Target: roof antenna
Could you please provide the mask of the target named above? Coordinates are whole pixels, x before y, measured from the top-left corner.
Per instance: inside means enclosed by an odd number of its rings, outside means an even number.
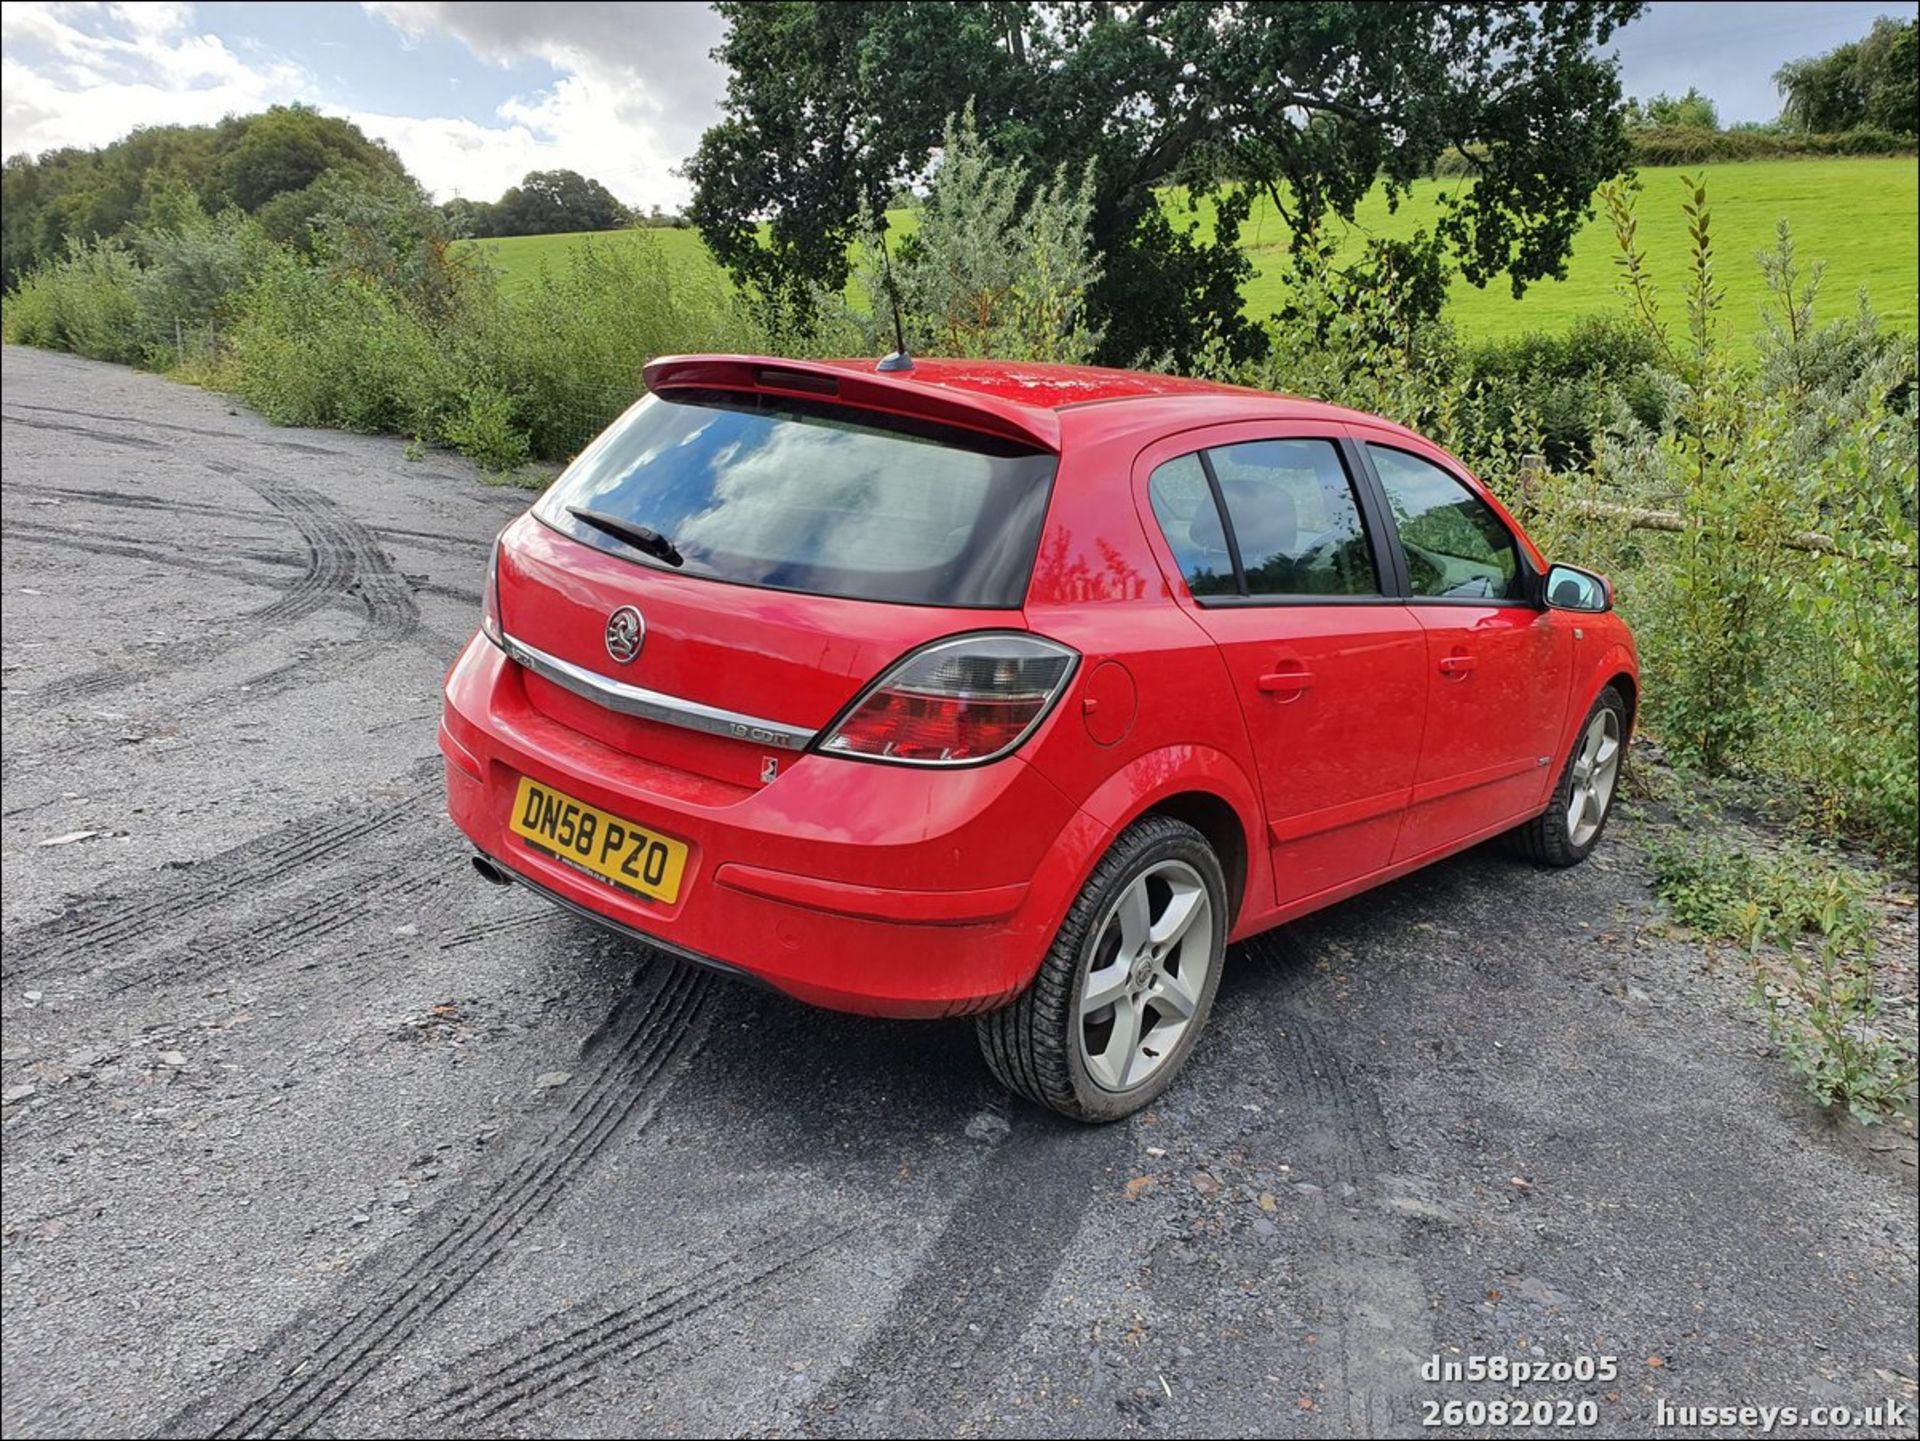
[[[905,343],[901,304],[891,265],[883,214],[879,238],[883,259],[884,277],[892,312],[896,342],[896,349],[876,364],[876,371],[884,373],[912,372],[914,363]]]

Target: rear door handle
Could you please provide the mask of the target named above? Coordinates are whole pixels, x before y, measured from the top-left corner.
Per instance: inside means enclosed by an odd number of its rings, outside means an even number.
[[[1450,678],[1463,678],[1475,668],[1475,658],[1471,655],[1462,653],[1446,656],[1439,661],[1439,670],[1441,674]]]
[[[1269,694],[1296,694],[1312,686],[1315,678],[1312,673],[1303,669],[1293,669],[1266,673],[1259,676],[1256,683],[1259,691]]]

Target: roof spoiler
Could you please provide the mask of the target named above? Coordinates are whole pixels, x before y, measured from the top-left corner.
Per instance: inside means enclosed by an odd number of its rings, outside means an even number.
[[[914,372],[887,374],[857,370],[838,364],[741,355],[681,355],[656,358],[643,369],[648,390],[658,392],[694,388],[831,397],[856,408],[928,420],[982,432],[1055,452],[1060,448],[1059,422],[1052,410],[1017,405],[991,396],[945,387]]]

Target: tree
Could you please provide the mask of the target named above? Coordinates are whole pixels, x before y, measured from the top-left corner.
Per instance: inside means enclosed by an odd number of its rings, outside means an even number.
[[[1240,287],[1251,271],[1238,240],[1255,195],[1271,196],[1304,249],[1331,218],[1348,218],[1378,180],[1396,199],[1446,151],[1462,153],[1478,179],[1410,249],[1449,254],[1476,285],[1505,273],[1515,288],[1558,274],[1597,184],[1629,163],[1615,66],[1595,50],[1642,7],[1635,3],[1554,3],[1525,7],[1443,4],[1086,3],[1004,0],[957,3],[788,0],[771,4],[720,3],[728,31],[716,54],[731,71],[723,115],[685,167],[696,189],[690,216],[738,282],[779,309],[804,315],[810,294],[843,286],[862,205],[879,214],[890,194],[924,175],[948,114],[971,97],[987,146],[1041,178],[1095,164],[1092,238],[1104,272],[1089,301],[1105,359],[1127,362],[1144,352],[1185,362],[1209,344],[1251,354],[1263,343],[1260,328],[1241,314]]]
[[[1626,121],[1630,128],[1658,128],[1718,130],[1720,126],[1716,107],[1713,101],[1691,86],[1684,96],[1675,97],[1665,93],[1658,94],[1643,102],[1636,98],[1627,102]]]
[[[617,229],[629,223],[629,213],[603,184],[568,169],[529,172],[517,186],[509,188],[489,210],[490,229],[474,233],[490,235],[527,235]]]
[[[457,196],[441,204],[440,210],[450,238],[459,239],[486,237],[495,235],[494,205]]]
[[[371,172],[382,167],[375,162],[375,146],[356,127],[347,122],[322,116],[308,106],[277,106],[251,119],[222,158],[220,172],[228,194],[236,205],[250,214],[279,195],[305,189],[330,170]]]
[[[1908,135],[1920,133],[1920,83],[1915,74],[1920,65],[1919,21],[1880,17],[1862,40],[1849,42],[1823,54],[1790,62],[1775,73],[1774,83],[1784,98],[1783,119],[1793,131],[1820,133],[1843,131],[1868,126]]]
[[[251,214],[269,210],[273,234],[297,239],[313,211],[307,202],[282,198],[302,195],[328,173],[380,182],[391,178],[412,183],[398,157],[348,122],[296,104],[223,120],[216,125],[144,127],[98,150],[67,148],[32,157],[9,157],[4,168],[4,218],[0,220],[0,269],[9,285],[34,264],[64,254],[68,240],[123,237],[148,220],[152,197],[184,186],[208,215],[234,205]]]
[[[1910,19],[1903,23],[1882,17],[1859,43],[1856,64],[1857,83],[1865,96],[1863,124],[1900,134],[1913,135],[1920,132],[1920,21]]]

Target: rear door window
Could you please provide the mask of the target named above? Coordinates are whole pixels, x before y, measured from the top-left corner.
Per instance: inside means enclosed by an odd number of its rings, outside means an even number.
[[[990,436],[802,399],[745,393],[678,391],[645,398],[588,448],[541,499],[536,516],[576,540],[642,563],[739,584],[859,599],[966,607],[1013,608],[1024,603],[1057,457]],[[680,562],[646,553],[576,515],[580,509],[656,533]]]
[[[1239,596],[1274,599],[1381,594],[1371,547],[1352,483],[1334,441],[1320,437],[1255,441],[1212,448],[1165,462],[1149,478],[1149,496],[1163,532],[1194,597]]]
[[[1280,597],[1336,595],[1360,596],[1380,593],[1372,556],[1350,480],[1333,442],[1321,439],[1282,439],[1239,444],[1208,451],[1237,538],[1249,595]]]
[[[1368,449],[1395,522],[1408,567],[1411,594],[1427,598],[1502,600],[1516,597],[1520,588],[1518,553],[1513,536],[1487,504],[1441,467],[1408,452],[1369,442]]]

